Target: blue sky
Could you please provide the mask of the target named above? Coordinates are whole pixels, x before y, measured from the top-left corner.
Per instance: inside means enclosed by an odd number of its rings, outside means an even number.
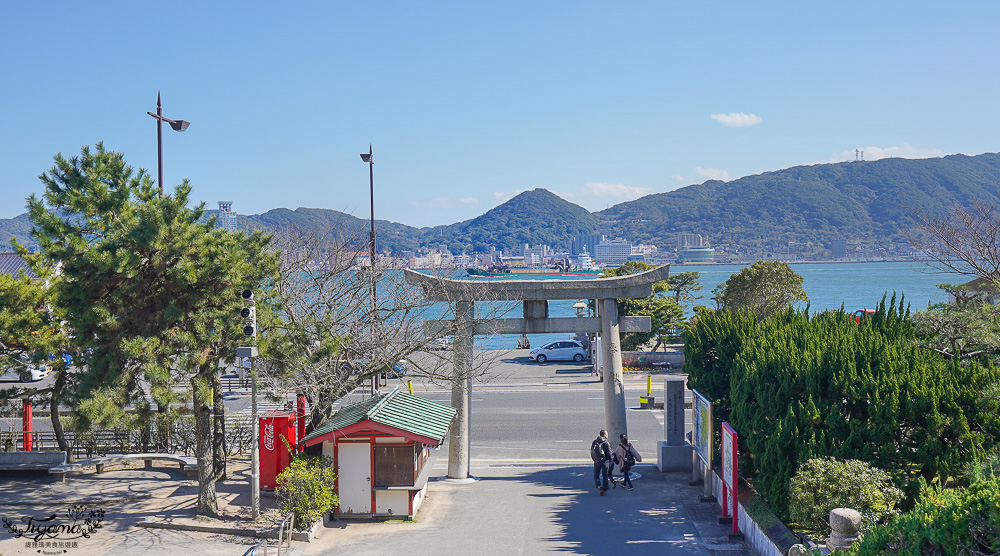
[[[523,190],[544,187],[591,210],[714,178],[727,179],[797,165],[853,159],[855,149],[864,149],[866,159],[895,156],[918,158],[955,153],[975,154],[998,151],[999,3],[821,2],[499,2],[97,2],[5,2],[0,8],[0,50],[2,54],[0,157],[0,219],[24,213],[25,196],[42,191],[37,176],[50,167],[54,154],[75,155],[82,146],[102,141],[137,167],[156,173],[155,100],[161,90],[165,116],[192,122],[186,133],[164,130],[164,175],[168,187],[189,177],[198,201],[234,200],[237,213],[253,214],[279,207],[321,207],[349,212],[365,219],[368,213],[368,170],[357,154],[375,148],[375,217],[420,226],[447,224],[475,217]]]

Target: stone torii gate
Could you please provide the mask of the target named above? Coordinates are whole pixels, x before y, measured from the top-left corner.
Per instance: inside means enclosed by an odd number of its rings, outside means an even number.
[[[616,298],[643,298],[651,295],[653,283],[664,280],[669,276],[669,264],[642,273],[624,276],[583,280],[459,280],[427,275],[408,269],[403,270],[407,284],[421,287],[427,300],[453,303],[454,321],[441,320],[424,322],[424,329],[430,336],[454,331],[453,358],[452,406],[458,411],[450,433],[449,463],[448,478],[461,480],[470,478],[469,419],[471,404],[471,372],[473,357],[474,334],[599,333],[601,337],[606,429],[613,440],[627,431],[620,336],[624,332],[647,332],[651,330],[650,316],[618,316]],[[554,299],[597,299],[598,317],[549,318],[548,301]],[[475,301],[523,300],[523,318],[475,320]]]

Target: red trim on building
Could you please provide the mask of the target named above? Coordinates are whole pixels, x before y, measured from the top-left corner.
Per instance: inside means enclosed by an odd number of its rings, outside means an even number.
[[[339,466],[339,456],[338,451],[339,445],[337,442],[333,442],[333,449],[334,465]],[[339,500],[339,468],[337,466],[338,471],[335,478],[335,491],[338,495]],[[339,516],[340,512],[340,505],[338,504],[334,510],[334,514]]]
[[[369,485],[371,496],[371,513],[376,515],[376,495],[374,487],[375,477],[375,464],[374,460],[375,456],[374,451],[375,443],[375,439],[371,437],[369,451],[370,449],[370,466]]]
[[[389,436],[399,436],[411,441],[417,441],[422,443],[427,446],[438,446],[438,441],[432,438],[425,437],[400,429],[369,420],[365,420],[354,424],[308,440],[304,442],[305,446],[310,446],[325,441],[338,441],[335,439],[346,437],[366,431],[371,431],[373,434],[365,436],[375,435],[373,433],[383,433]]]

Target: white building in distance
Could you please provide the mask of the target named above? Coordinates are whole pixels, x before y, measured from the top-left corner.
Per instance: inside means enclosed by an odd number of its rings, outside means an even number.
[[[616,238],[612,240],[605,240],[597,244],[593,257],[598,264],[607,267],[617,267],[621,266],[627,262],[633,253],[633,248],[631,243],[622,238]]]
[[[219,219],[218,217],[219,226],[232,232],[237,232],[237,217],[236,213],[232,212],[232,201],[218,201],[219,209]]]

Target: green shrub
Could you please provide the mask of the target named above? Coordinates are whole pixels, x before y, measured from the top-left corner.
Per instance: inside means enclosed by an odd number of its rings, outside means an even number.
[[[993,453],[983,456],[968,464],[965,469],[965,477],[967,484],[972,484],[979,481],[1000,477],[1000,452],[993,452]]]
[[[829,517],[830,511],[836,508],[851,508],[860,512],[863,520],[862,531],[869,530],[879,523],[883,523],[898,513],[896,508],[903,496],[902,491],[894,486],[888,473],[857,460],[839,461],[829,457],[808,460],[801,465],[796,476],[791,479],[789,512],[792,519],[799,524],[819,532],[825,537],[830,535]]]
[[[276,499],[284,512],[294,512],[295,516],[296,528],[301,530],[308,529],[326,513],[337,505],[339,501],[334,491],[336,475],[330,458],[319,456],[308,456],[300,455],[293,459],[290,465],[278,476],[275,491]]]
[[[754,485],[780,518],[789,519],[790,480],[802,462],[819,457],[861,460],[890,473],[905,495],[900,509],[911,508],[920,492],[921,481],[951,481],[963,474],[976,453],[990,452],[1000,445],[1000,401],[981,396],[984,388],[1000,379],[1000,369],[994,365],[951,361],[918,346],[905,304],[894,299],[880,303],[876,312],[860,322],[842,311],[812,316],[807,311],[786,310],[761,321],[725,311],[700,311],[686,337],[685,364],[690,386],[715,401],[714,418],[727,421],[739,434],[740,472],[754,479]]]
[[[1000,554],[1000,477],[976,482],[967,489],[945,490],[938,488],[926,488],[914,509],[898,516],[889,523],[875,528],[853,547],[851,554],[861,556],[890,554],[905,555],[940,554]]]

